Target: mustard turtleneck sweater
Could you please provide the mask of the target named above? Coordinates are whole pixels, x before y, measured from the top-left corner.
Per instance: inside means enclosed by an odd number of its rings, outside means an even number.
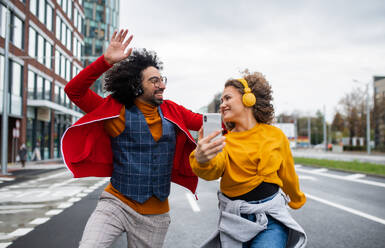
[[[117,190],[109,183],[105,189],[108,192],[119,198],[123,202],[129,206],[137,212],[141,214],[162,214],[168,212],[169,208],[168,199],[162,202],[157,198],[154,195],[142,204],[139,203],[126,197]],[[149,127],[151,133],[155,141],[157,141],[161,138],[162,134],[162,121],[158,111],[157,107],[152,105],[136,99],[134,103],[139,109],[143,114]],[[120,116],[116,118],[107,120],[104,123],[104,127],[106,132],[112,137],[116,137],[124,131],[125,127],[125,107],[123,106],[120,113]]]
[[[226,136],[226,144],[223,150],[215,157],[208,162],[203,164],[198,163],[195,157],[195,150],[190,155],[190,164],[195,174],[204,179],[209,180],[214,180],[221,177],[220,188],[222,192],[230,197],[240,196],[250,191],[263,182],[278,184],[284,192],[290,196],[290,200],[289,206],[295,209],[300,208],[306,201],[306,197],[299,187],[298,177],[295,171],[294,164],[288,140],[284,134],[280,129],[270,125],[257,123],[253,128],[246,131],[238,132],[229,132]]]

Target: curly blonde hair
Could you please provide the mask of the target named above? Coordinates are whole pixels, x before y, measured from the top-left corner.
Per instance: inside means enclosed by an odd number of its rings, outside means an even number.
[[[274,108],[272,104],[273,97],[272,96],[272,90],[270,85],[261,72],[250,72],[247,69],[242,72],[243,77],[247,82],[249,87],[256,98],[256,102],[254,106],[252,106],[253,110],[253,115],[258,123],[271,124],[274,118]],[[244,93],[244,88],[243,84],[236,79],[229,79],[225,84],[225,88],[231,86],[235,87],[243,96]],[[231,130],[234,126],[234,123],[226,123],[227,128]]]

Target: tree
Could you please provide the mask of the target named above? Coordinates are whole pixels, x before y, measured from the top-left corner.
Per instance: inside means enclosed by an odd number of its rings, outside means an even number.
[[[366,121],[365,102],[366,93],[360,88],[354,88],[351,92],[346,94],[340,101],[339,103],[342,109],[341,110],[343,116],[345,120],[346,126],[348,130],[348,134],[350,139],[350,145],[352,142],[352,137],[365,137],[366,123],[365,119]]]

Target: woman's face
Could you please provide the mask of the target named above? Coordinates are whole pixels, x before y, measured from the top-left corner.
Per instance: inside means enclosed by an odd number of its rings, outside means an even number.
[[[222,94],[221,101],[220,109],[222,116],[224,122],[232,122],[236,123],[238,122],[236,121],[242,119],[239,117],[242,117],[247,114],[246,109],[242,102],[242,95],[239,91],[239,90],[232,86],[227,86],[224,90]]]

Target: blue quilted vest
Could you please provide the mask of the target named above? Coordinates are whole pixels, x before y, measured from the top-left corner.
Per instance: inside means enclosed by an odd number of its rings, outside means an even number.
[[[114,157],[113,164],[114,168],[111,178],[111,183],[114,188],[127,197],[140,203],[143,203],[153,195],[162,201],[166,200],[170,192],[171,174],[173,162],[176,139],[174,125],[164,118],[159,107],[158,110],[162,120],[162,136],[156,143],[153,137],[142,113],[134,104],[131,108],[125,110],[125,130],[118,136],[111,139],[112,149]]]

